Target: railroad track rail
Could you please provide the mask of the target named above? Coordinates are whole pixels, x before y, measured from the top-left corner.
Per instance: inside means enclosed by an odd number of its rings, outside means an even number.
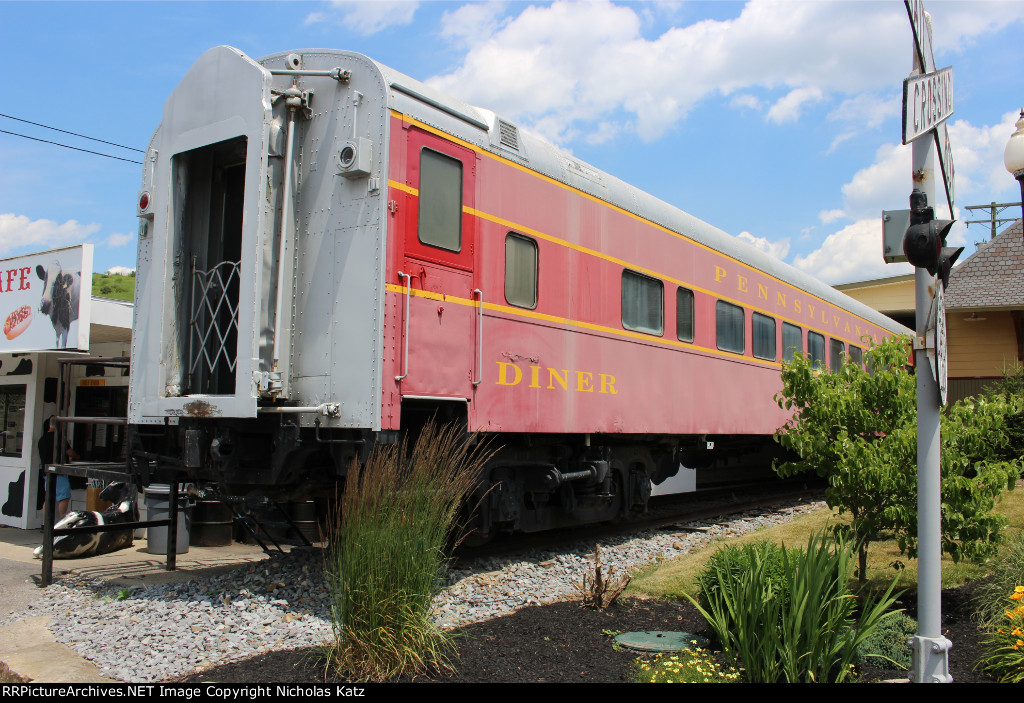
[[[460,547],[455,551],[456,566],[481,558],[494,557],[502,558],[535,550],[557,550],[560,546],[576,543],[582,540],[601,542],[633,533],[651,530],[702,531],[705,527],[690,527],[689,523],[711,520],[764,509],[781,502],[805,501],[810,502],[824,500],[824,484],[819,482],[763,481],[705,489],[691,493],[653,498],[646,513],[610,523],[545,531],[541,533],[500,536],[488,544],[478,547]]]

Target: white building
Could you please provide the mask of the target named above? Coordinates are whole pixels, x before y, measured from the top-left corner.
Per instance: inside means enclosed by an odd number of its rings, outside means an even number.
[[[133,307],[132,303],[91,296],[91,246],[83,246],[0,260],[0,317],[5,320],[28,306],[32,311],[31,334],[0,335],[0,524],[29,529],[41,526],[43,493],[40,458],[36,445],[46,430],[45,421],[57,412],[59,359],[73,357],[129,357]],[[97,417],[125,417],[127,408],[128,376],[120,369],[73,365],[70,387],[73,415]],[[79,268],[65,273],[81,275],[78,319],[71,322],[64,349],[52,349],[59,344],[58,325],[42,312],[44,292],[52,283],[36,273],[36,267],[45,269],[70,256]],[[120,458],[124,443],[124,428],[116,425],[76,425],[70,432],[73,446],[83,460],[111,461]],[[85,509],[85,490],[72,479],[72,510]]]

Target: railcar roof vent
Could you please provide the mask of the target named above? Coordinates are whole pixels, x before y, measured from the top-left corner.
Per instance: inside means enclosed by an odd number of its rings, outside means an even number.
[[[499,143],[504,146],[516,151],[519,151],[519,138],[517,126],[498,118],[499,135],[500,133]]]

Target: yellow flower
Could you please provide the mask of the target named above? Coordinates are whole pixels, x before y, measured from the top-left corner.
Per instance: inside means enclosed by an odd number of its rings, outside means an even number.
[[[1008,597],[1012,600],[1020,601],[1023,597],[1024,599],[1024,592],[1016,592]]]
[[[1024,593],[1024,586],[1016,586],[1014,590],[1015,593]]]

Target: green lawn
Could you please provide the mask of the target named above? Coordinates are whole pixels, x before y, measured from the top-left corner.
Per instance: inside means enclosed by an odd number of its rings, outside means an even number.
[[[134,302],[134,294],[135,276],[128,276],[93,273],[92,288],[92,295],[94,296]]]
[[[719,544],[714,542],[707,548],[647,567],[633,578],[625,594],[680,599],[684,592],[696,596],[695,583],[696,577]],[[798,517],[790,522],[730,539],[729,543],[739,545],[767,538],[791,546],[805,546],[811,533],[840,519],[834,511],[823,509]],[[895,541],[872,543],[869,549],[868,578],[872,585],[884,588],[892,579],[896,572],[891,565],[898,560],[906,565],[900,577],[900,588],[916,588],[917,560],[900,555]],[[1019,481],[1015,490],[1005,492],[995,510],[1010,519],[1007,535],[1024,529],[1024,481]],[[986,575],[986,566],[967,563],[955,563],[944,554],[942,566],[942,581],[944,587],[956,586]]]

